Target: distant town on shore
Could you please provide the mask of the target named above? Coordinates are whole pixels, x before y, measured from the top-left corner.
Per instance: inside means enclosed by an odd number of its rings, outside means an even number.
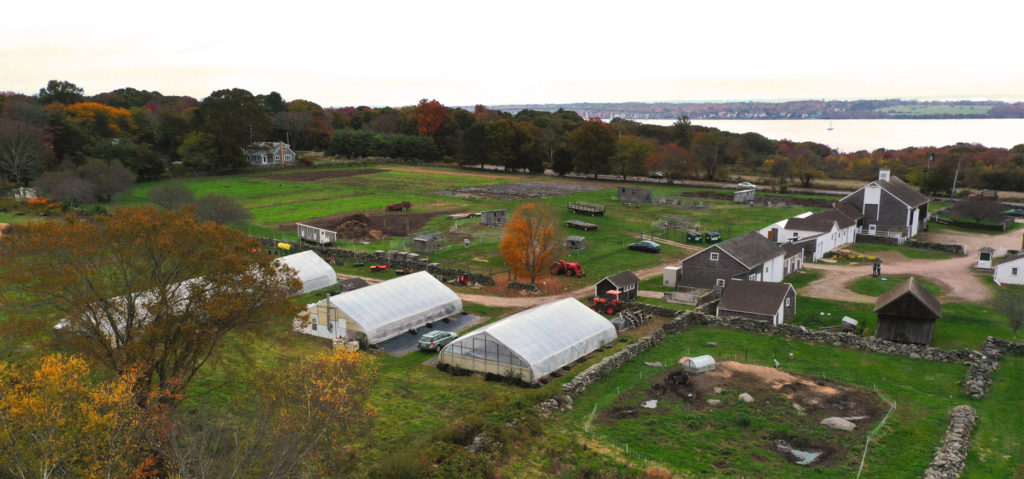
[[[539,111],[554,112],[560,109],[577,112],[581,117],[622,118],[636,120],[673,119],[685,116],[694,119],[779,119],[783,120],[806,119],[955,119],[978,118],[1024,118],[1024,102],[982,101],[969,100],[953,101],[931,101],[887,99],[883,100],[805,100],[774,102],[765,101],[684,103],[673,102],[578,103],[493,105],[489,108],[514,113],[527,109]]]

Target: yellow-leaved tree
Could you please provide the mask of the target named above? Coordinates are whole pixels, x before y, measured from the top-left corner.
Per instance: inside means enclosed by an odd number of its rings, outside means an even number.
[[[506,264],[515,274],[530,278],[530,284],[535,284],[538,275],[549,267],[555,252],[561,245],[555,231],[555,217],[553,212],[535,203],[526,203],[513,212],[512,218],[505,226],[503,239],[500,245],[501,252]]]

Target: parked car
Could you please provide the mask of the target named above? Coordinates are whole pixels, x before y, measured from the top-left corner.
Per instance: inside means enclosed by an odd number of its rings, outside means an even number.
[[[458,337],[458,333],[443,331],[431,331],[420,338],[418,342],[418,349],[426,351],[438,351]]]
[[[1005,214],[1003,215],[1020,218],[1024,218],[1024,209],[1012,209],[1003,213]]]
[[[629,250],[643,251],[645,252],[656,253],[660,252],[660,245],[653,241],[647,240],[636,242],[628,245]]]
[[[740,189],[756,189],[756,185],[753,184],[749,182],[741,182],[737,184],[737,188]]]
[[[660,179],[664,178],[664,177],[663,173],[659,172],[655,172],[650,174],[649,173],[649,178],[656,179]]]

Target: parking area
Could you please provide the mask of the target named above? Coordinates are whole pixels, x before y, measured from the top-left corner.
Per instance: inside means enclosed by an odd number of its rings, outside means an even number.
[[[425,326],[417,329],[415,333],[406,333],[378,344],[379,348],[394,356],[403,356],[409,353],[417,350],[417,343],[420,337],[428,332],[436,330],[460,333],[481,322],[483,317],[465,313],[461,313],[448,319],[435,322],[430,326]]]

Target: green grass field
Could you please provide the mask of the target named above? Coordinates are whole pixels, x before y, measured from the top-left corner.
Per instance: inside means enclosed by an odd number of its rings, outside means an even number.
[[[812,282],[821,278],[823,274],[819,270],[802,269],[795,272],[785,279],[785,282],[792,284],[799,294],[799,290]]]
[[[898,275],[884,275],[880,277],[866,276],[854,281],[848,285],[849,289],[857,293],[870,296],[879,296],[893,289],[898,285],[906,281],[910,277]],[[915,281],[921,284],[925,290],[935,296],[939,296],[943,294],[942,288],[938,285],[930,281],[925,280],[915,277]]]

